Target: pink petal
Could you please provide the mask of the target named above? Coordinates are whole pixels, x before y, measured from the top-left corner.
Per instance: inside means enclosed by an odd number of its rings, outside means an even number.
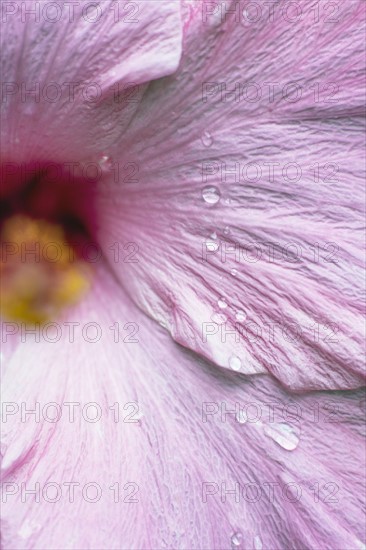
[[[9,2],[3,7],[2,50],[2,154],[17,161],[44,158],[66,162],[72,159],[79,161],[91,153],[102,156],[105,147],[116,140],[133,115],[144,89],[143,84],[176,71],[181,53],[181,24],[180,5],[178,0],[149,1],[105,0],[101,3],[63,2],[44,3],[31,0],[26,2]]]
[[[3,406],[7,413],[3,419],[3,546],[9,549],[87,548],[91,549],[200,548],[237,548],[312,548],[318,550],[333,548],[362,549],[362,510],[364,450],[362,442],[364,404],[361,392],[331,394],[327,393],[300,395],[287,393],[270,376],[246,377],[222,373],[194,357],[176,344],[155,323],[144,316],[123,294],[106,271],[101,271],[101,276],[88,300],[70,318],[59,321],[60,341],[53,343],[51,326],[37,344],[29,334],[10,360],[4,382]],[[21,420],[20,410],[34,408],[37,401],[41,416],[27,415],[26,422]],[[65,322],[75,322],[75,342],[70,344]],[[119,343],[114,342],[114,331],[110,329],[117,321],[121,328]],[[89,322],[102,331],[100,341],[90,343],[96,334]],[[76,403],[74,422],[70,422],[72,408],[64,403]],[[69,502],[71,482],[75,484],[74,502]],[[61,408],[61,418],[53,423],[57,411],[53,402]],[[40,502],[25,490],[36,489]],[[120,419],[117,423],[115,402],[119,404]],[[113,502],[118,486],[121,502]],[[99,411],[101,418],[96,423],[91,421]],[[239,495],[224,491],[236,489]]]
[[[291,389],[344,389],[358,387],[364,380],[362,365],[364,327],[361,302],[364,288],[362,269],[364,240],[363,185],[364,149],[362,113],[364,3],[339,4],[339,23],[329,23],[323,11],[318,23],[310,24],[317,3],[301,2],[304,16],[294,23],[279,15],[274,23],[265,16],[256,24],[244,27],[233,14],[220,23],[220,15],[203,17],[201,9],[189,11],[186,20],[185,52],[177,74],[150,85],[139,110],[123,139],[123,150],[115,150],[114,159],[121,169],[110,176],[110,192],[101,196],[102,242],[119,279],[137,304],[169,329],[175,340],[221,366],[233,366],[247,375],[269,371]],[[255,81],[264,93],[261,101],[234,100],[220,94],[221,83],[228,91]],[[294,103],[277,94],[271,101],[265,82],[280,82],[280,90],[293,80],[302,87],[302,99]],[[132,243],[136,254],[116,262],[110,248],[117,242]],[[329,81],[339,86],[335,102],[329,102]],[[323,95],[315,101],[313,87],[317,82]],[[213,9],[221,3],[208,3],[203,10]],[[279,2],[276,10],[284,9],[287,3]],[[236,166],[238,177],[228,171]],[[206,82],[214,83],[208,92]]]

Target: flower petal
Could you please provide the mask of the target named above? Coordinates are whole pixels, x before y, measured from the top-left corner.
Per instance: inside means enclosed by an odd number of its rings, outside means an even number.
[[[317,3],[300,2],[304,16],[291,23],[285,2],[277,2],[278,14],[274,22],[264,10],[261,21],[246,27],[234,12],[223,17],[219,3],[205,3],[202,11],[192,12],[185,40],[185,52],[178,73],[151,85],[125,137],[123,152],[114,151],[121,167],[133,162],[134,176],[111,174],[109,191],[101,196],[101,239],[107,252],[114,242],[133,243],[138,254],[123,262],[110,262],[131,297],[149,314],[167,326],[175,340],[223,367],[238,368],[247,375],[269,371],[292,389],[345,389],[359,386],[364,381],[362,365],[364,329],[361,304],[364,294],[361,251],[364,242],[363,185],[364,150],[362,107],[362,92],[364,3],[352,2],[352,10],[337,4],[339,21],[329,24],[321,2],[322,16],[314,26],[309,24]],[[281,91],[295,80],[303,94],[298,101],[284,99],[282,95],[270,95],[266,83],[276,81]],[[263,94],[255,103],[243,89],[252,81]],[[328,102],[330,89],[323,87],[333,81],[343,93],[336,94],[336,102]],[[324,95],[314,97],[314,85],[318,84]],[[222,93],[240,89],[241,96]],[[209,12],[219,7],[215,17]]]
[[[182,26],[179,0],[137,0],[133,3],[126,0],[105,0],[100,3],[42,2],[32,0],[27,2],[13,2],[3,6],[2,51],[2,153],[19,161],[35,157],[66,161],[74,158],[77,147],[78,161],[89,153],[102,155],[104,150],[123,130],[133,115],[145,88],[144,83],[172,73],[177,68],[181,53]]]
[[[320,550],[332,548],[362,549],[362,495],[364,455],[363,438],[363,395],[361,391],[299,395],[287,393],[270,376],[244,377],[218,371],[174,343],[165,332],[130,303],[107,272],[103,272],[90,297],[72,316],[41,332],[40,342],[34,342],[34,335],[28,334],[10,361],[3,384],[3,533],[3,545],[9,549],[50,549],[231,548],[306,548]],[[115,322],[120,326],[120,342],[116,342]],[[72,325],[75,336],[73,344],[68,336]]]

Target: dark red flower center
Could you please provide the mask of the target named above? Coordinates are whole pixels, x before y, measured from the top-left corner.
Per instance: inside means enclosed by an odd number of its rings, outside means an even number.
[[[54,318],[66,306],[75,302],[88,287],[91,270],[83,255],[83,250],[95,241],[97,226],[97,213],[95,207],[95,201],[97,174],[85,174],[79,163],[67,163],[41,162],[25,163],[5,162],[0,165],[1,181],[0,193],[1,197],[0,223],[1,255],[0,271],[1,277],[1,314],[8,319],[44,323]]]

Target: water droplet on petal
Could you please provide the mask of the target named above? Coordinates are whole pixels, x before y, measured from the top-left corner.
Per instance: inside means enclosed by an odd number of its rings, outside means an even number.
[[[262,550],[263,546],[262,541],[259,535],[256,535],[254,539],[254,546],[255,550]]]
[[[21,538],[26,539],[28,538],[40,529],[40,525],[37,523],[33,521],[29,520],[25,520],[22,525],[18,532],[18,534]]]
[[[203,188],[202,193],[202,197],[204,201],[208,204],[209,204],[213,205],[218,203],[220,199],[220,192],[218,188],[213,186],[207,186]]]
[[[291,451],[297,448],[299,442],[299,438],[294,428],[284,423],[277,424],[269,424],[265,426],[264,431],[265,434],[272,439],[280,446],[286,450]]]
[[[208,22],[210,26],[214,27],[218,27],[222,23],[222,19],[221,10],[213,10],[210,15],[212,16],[208,18]]]
[[[214,232],[210,235],[210,238],[215,239],[217,239],[217,234],[218,233]]]
[[[221,313],[215,313],[211,316],[211,320],[215,323],[219,325],[220,325],[226,322],[227,321],[227,317],[225,314]]]
[[[237,269],[234,268],[230,270],[232,271],[230,272],[232,276],[236,277],[238,273]]]
[[[33,102],[29,102],[25,104],[24,111],[23,111],[26,115],[30,116],[34,114],[36,110],[36,106],[38,106]]]
[[[212,145],[213,141],[213,139],[211,135],[208,131],[206,131],[202,134],[201,139],[201,140],[203,144],[205,147],[209,147]]]
[[[242,363],[241,359],[238,356],[234,355],[230,357],[229,362],[229,366],[232,370],[237,371],[239,371],[241,367]]]
[[[112,167],[112,158],[107,155],[103,155],[99,160],[99,164],[102,170],[105,171],[109,171]]]
[[[216,242],[209,239],[208,238],[205,242],[206,248],[207,251],[214,252],[218,250],[219,246],[220,245]]]
[[[226,226],[224,229],[224,234],[226,235],[230,234],[231,231],[230,230],[229,226]]]
[[[238,532],[237,532],[233,534],[231,538],[231,542],[234,547],[236,547],[240,546],[243,538],[242,533]]]
[[[220,309],[224,309],[227,308],[228,305],[225,299],[225,297],[224,299],[223,297],[219,299],[218,302],[217,302]]]
[[[245,410],[241,410],[236,414],[236,418],[237,422],[241,424],[245,424],[247,421],[247,414],[243,411]]]
[[[242,310],[238,310],[235,316],[237,321],[242,322],[245,320],[246,316],[245,312]]]

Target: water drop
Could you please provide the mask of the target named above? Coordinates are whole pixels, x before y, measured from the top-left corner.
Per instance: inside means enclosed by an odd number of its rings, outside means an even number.
[[[202,197],[204,201],[208,204],[214,205],[215,204],[219,202],[220,198],[220,192],[218,188],[213,186],[207,186],[203,188],[202,193]]]
[[[238,532],[237,532],[232,535],[231,540],[232,545],[236,547],[240,546],[243,538],[242,533]]]
[[[253,17],[250,13],[249,10],[245,9],[242,13],[241,23],[244,27],[248,27],[252,25],[253,23]]]
[[[225,297],[224,299],[223,297],[219,299],[218,302],[217,302],[220,309],[226,309],[228,305],[225,299]]]
[[[227,317],[225,314],[221,313],[215,313],[211,316],[211,320],[215,323],[219,325],[221,325],[227,321]]]
[[[237,321],[242,322],[245,320],[246,316],[245,312],[242,310],[238,310],[235,316]]]
[[[213,139],[210,133],[206,131],[202,134],[201,139],[202,142],[205,147],[209,147],[212,145],[213,141]]]
[[[206,249],[207,251],[214,252],[218,250],[219,246],[220,245],[216,242],[208,239],[205,241]]]
[[[229,235],[231,231],[229,227],[230,226],[226,226],[224,229],[224,233],[225,235]]]
[[[40,529],[40,525],[37,523],[31,520],[25,520],[20,529],[18,532],[18,534],[21,538],[25,539],[29,538],[29,537]]]
[[[210,238],[215,239],[217,239],[217,234],[218,233],[214,232],[210,235]]]
[[[104,155],[100,158],[99,163],[99,164],[102,170],[105,171],[109,171],[112,167],[112,159],[108,155]]]
[[[241,367],[242,363],[241,359],[238,356],[234,355],[230,357],[229,362],[229,366],[232,370],[237,371],[239,371]]]
[[[263,546],[262,541],[259,535],[256,535],[254,539],[254,546],[255,550],[262,550]]]
[[[240,410],[236,415],[236,421],[241,424],[245,424],[247,421],[247,416],[244,410]]]
[[[24,108],[24,114],[31,116],[35,113],[37,105],[33,102],[27,102]]]
[[[222,23],[222,19],[221,10],[213,10],[212,13],[211,17],[208,20],[209,25],[213,27],[218,27]]]
[[[280,423],[278,424],[266,425],[264,429],[264,433],[269,437],[274,440],[277,444],[286,450],[291,451],[297,448],[299,442],[299,438],[294,428],[284,423]]]
[[[238,273],[237,269],[234,268],[230,270],[232,271],[230,272],[232,276],[236,277]]]

